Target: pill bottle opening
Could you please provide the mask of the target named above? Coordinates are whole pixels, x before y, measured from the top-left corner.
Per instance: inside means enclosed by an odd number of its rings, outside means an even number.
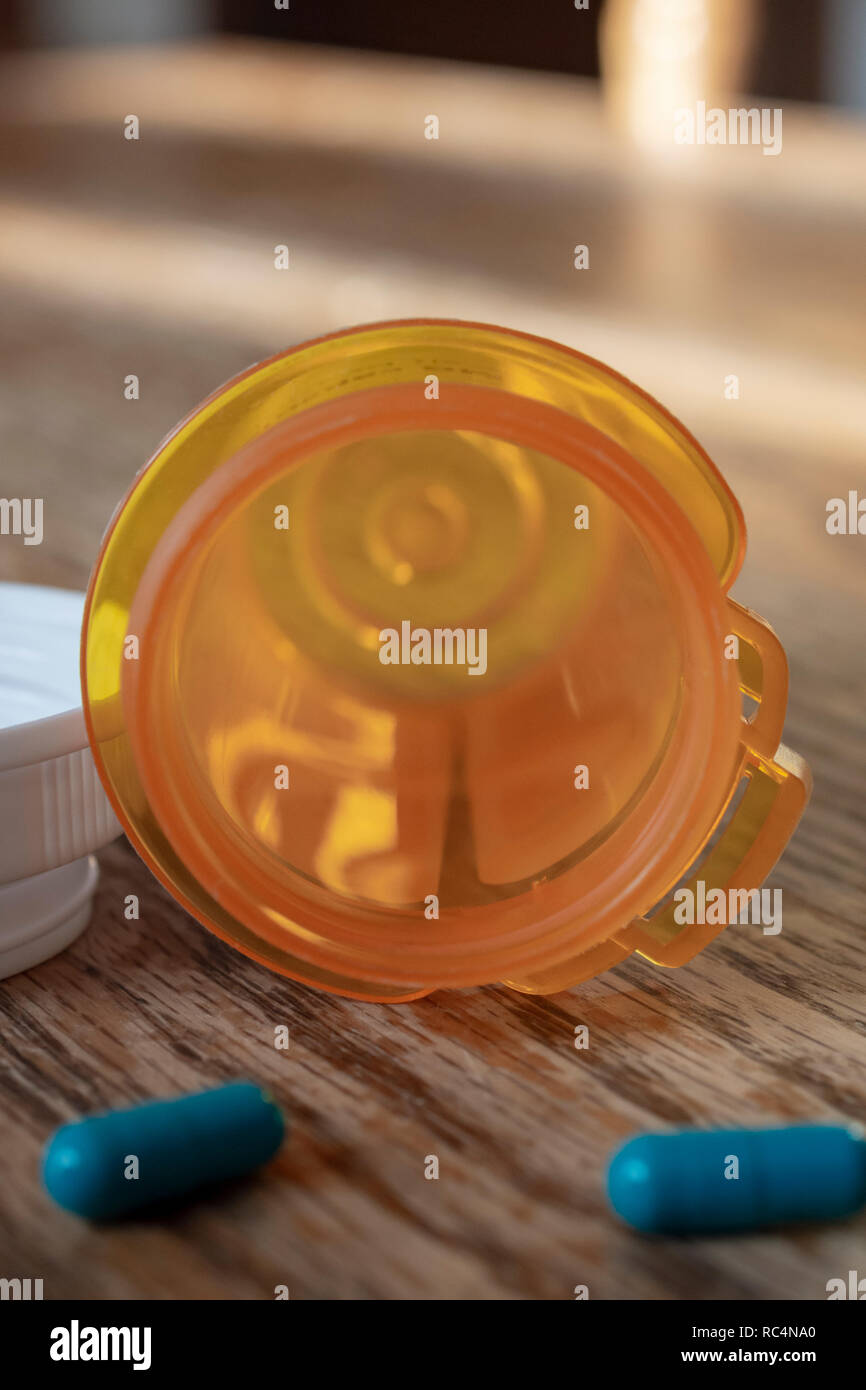
[[[670,864],[697,846],[724,798],[735,754],[736,679],[720,655],[723,633],[718,573],[692,522],[616,442],[554,407],[487,386],[454,385],[433,400],[416,383],[396,382],[321,400],[251,437],[178,494],[136,560],[135,581],[114,613],[92,585],[90,639],[84,658],[91,715],[128,831],[155,871],[190,910],[249,954],[308,982],[367,998],[411,997],[442,984],[476,984],[544,965],[604,937],[613,919],[652,903],[666,887]],[[99,663],[99,633],[116,650],[120,623],[139,643],[137,659]],[[159,511],[145,472],[138,487],[140,511]]]

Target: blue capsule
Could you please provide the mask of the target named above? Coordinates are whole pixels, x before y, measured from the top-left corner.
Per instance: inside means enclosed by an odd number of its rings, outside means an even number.
[[[789,1222],[830,1220],[850,1215],[866,1203],[866,1141],[853,1130],[835,1125],[801,1125],[775,1129],[694,1131],[641,1135],[630,1140],[614,1154],[608,1169],[608,1194],[612,1207],[626,1223],[644,1232],[676,1234],[707,1233],[754,1229]]]
[[[285,1132],[284,1119],[275,1102],[259,1087],[248,1082],[236,1082],[205,1092],[89,1117],[60,1128],[49,1141],[43,1159],[43,1182],[50,1196],[63,1208],[96,1221],[117,1217],[154,1203],[182,1197],[203,1186],[239,1177],[269,1160],[281,1146]]]

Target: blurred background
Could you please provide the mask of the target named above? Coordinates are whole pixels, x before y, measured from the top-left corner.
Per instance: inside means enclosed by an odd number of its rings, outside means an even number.
[[[519,0],[441,0],[435,5],[399,5],[393,0],[369,0],[352,6],[299,0],[253,3],[246,0],[29,0],[11,0],[4,36],[8,45],[35,45],[161,41],[205,33],[224,33],[562,72],[580,76],[599,77],[598,39],[599,22],[607,0],[592,0],[584,7],[569,0],[529,8]],[[759,16],[763,37],[748,59],[749,89],[771,96],[863,107],[866,102],[866,16],[862,0],[756,0],[745,7],[732,0],[717,7],[731,25],[740,24],[744,7]],[[642,9],[653,25],[666,18],[690,24],[714,7],[699,0],[664,0],[643,4],[633,2],[617,7],[637,14]],[[573,11],[583,8],[578,24]]]
[[[563,341],[608,362],[654,393],[689,424],[730,476],[763,547],[774,543],[772,482],[802,463],[804,486],[817,486],[808,514],[790,520],[821,546],[824,483],[813,465],[836,468],[830,496],[856,484],[866,441],[863,405],[866,21],[864,0],[592,0],[524,5],[515,0],[449,0],[407,7],[383,0],[348,6],[274,0],[6,0],[0,32],[0,287],[4,296],[0,397],[6,423],[0,469],[4,493],[45,496],[51,527],[40,553],[0,546],[0,575],[83,586],[103,527],[130,478],[169,428],[212,388],[247,364],[304,338],[365,320],[433,314],[496,321]],[[783,151],[772,157],[757,146],[676,145],[671,112],[698,101],[782,111]],[[273,269],[277,245],[289,247],[290,270]],[[127,375],[139,377],[139,399],[123,395]],[[584,268],[574,268],[577,246],[587,246]]]
[[[8,47],[44,44],[157,42],[209,33],[232,33],[296,43],[337,44],[342,47],[504,65],[599,78],[598,25],[605,7],[645,14],[654,26],[661,16],[690,24],[714,7],[699,0],[633,0],[621,7],[604,0],[541,4],[529,13],[521,0],[440,0],[436,6],[401,6],[393,0],[367,0],[362,5],[315,4],[308,0],[260,0],[121,0],[7,0],[3,37]],[[861,0],[750,0],[747,7],[730,0],[718,7],[730,25],[739,25],[744,7],[758,17],[763,38],[748,58],[749,89],[764,95],[863,107],[866,102],[866,13]],[[580,24],[574,24],[574,10],[581,10]]]
[[[394,1281],[377,1259],[345,1261],[340,1235],[327,1279],[303,1273],[315,1242],[292,1235],[302,1289],[486,1295],[503,1287],[559,1298],[575,1282],[566,1244],[582,1249],[594,1296],[823,1297],[824,1279],[859,1264],[845,1227],[793,1241],[786,1233],[737,1249],[634,1250],[603,1211],[597,1169],[570,1161],[581,1136],[634,1125],[638,1093],[645,1126],[685,1117],[863,1114],[862,905],[866,881],[863,820],[866,537],[826,533],[827,500],[866,490],[866,275],[866,2],[856,0],[574,0],[326,3],[315,0],[0,0],[0,497],[44,497],[44,543],[0,535],[0,578],[84,588],[103,529],[134,475],[177,422],[230,375],[294,342],[367,320],[428,315],[489,321],[553,338],[605,361],[655,395],[690,427],[720,466],[745,510],[749,551],[735,594],[776,626],[792,661],[787,739],[815,770],[814,801],[771,883],[785,889],[785,931],[776,944],[724,942],[697,965],[650,983],[627,969],[583,992],[578,1005],[612,1046],[578,1083],[592,1123],[570,1107],[568,1140],[544,1151],[544,1176],[521,1218],[510,1205],[511,1151],[500,1198],[480,1210],[471,1182],[442,1195],[446,1237]],[[362,1073],[365,1099],[384,1127],[397,1102],[376,1071],[395,1046],[435,1098],[443,1013],[435,1003],[379,1025],[364,1005],[351,1013],[353,1046],[387,1031]],[[760,145],[678,145],[671,136],[674,109],[698,104],[782,112],[782,150],[767,156]],[[502,1047],[489,1045],[504,1008],[488,990],[460,1002],[484,1087],[494,1097]],[[58,1269],[53,1290],[116,1295],[90,1245],[64,1264],[47,1226],[39,1271]],[[386,1188],[357,1215],[359,1249],[396,1249]],[[176,1295],[202,1289],[194,1237],[160,1264],[160,1288]],[[509,1106],[491,1103],[465,1149],[481,1174]],[[308,1092],[309,1111],[341,1125],[345,1059],[335,1050],[335,1090]],[[508,1255],[453,1280],[454,1250],[473,1243]],[[147,953],[184,936],[168,906],[146,931]],[[391,1142],[369,1167],[392,1163],[394,1191],[405,1192],[404,1149]],[[712,1006],[724,970],[746,1021]],[[149,978],[117,950],[134,998],[150,998]],[[406,1020],[431,1017],[436,1044],[419,1051]],[[549,1172],[568,1162],[567,1207],[550,1198]],[[559,1067],[557,1038],[530,1079],[535,1090]],[[663,1082],[656,1092],[627,1074],[637,1055]],[[356,1179],[349,1164],[333,1179],[354,1211]],[[125,1263],[124,1289],[149,1288],[137,1260]],[[113,849],[115,890],[130,882],[131,862]],[[107,895],[98,944],[118,941]],[[30,1208],[22,1206],[20,1248],[32,1252]],[[317,1040],[321,1053],[338,1046],[336,1026]],[[288,247],[289,269],[275,269],[277,246]]]

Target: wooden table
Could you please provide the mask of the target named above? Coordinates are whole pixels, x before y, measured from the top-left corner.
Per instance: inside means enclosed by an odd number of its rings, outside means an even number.
[[[0,1068],[0,1276],[43,1277],[46,1297],[271,1299],[280,1283],[296,1298],[564,1298],[585,1283],[592,1298],[821,1298],[828,1279],[866,1268],[866,1221],[725,1240],[647,1241],[620,1227],[604,1207],[603,1176],[608,1152],[630,1132],[662,1126],[862,1118],[866,1109],[864,710],[866,538],[826,534],[826,500],[866,486],[863,242],[866,133],[836,116],[786,109],[784,154],[773,160],[750,148],[660,169],[620,148],[605,126],[594,88],[561,78],[287,48],[204,44],[163,52],[47,54],[10,61],[0,76],[1,494],[45,497],[44,545],[0,538],[0,577],[83,588],[101,532],[128,481],[173,423],[226,376],[293,341],[362,319],[430,313],[505,322],[577,345],[637,379],[685,419],[717,459],[746,510],[751,550],[735,594],[774,622],[792,659],[788,742],[812,762],[816,792],[799,831],[770,882],[784,891],[784,930],[777,938],[734,926],[689,967],[667,973],[637,960],[567,995],[529,999],[499,988],[449,993],[397,1008],[350,1003],[293,985],[230,951],[175,906],[122,841],[105,851],[94,923],[65,955],[0,985],[3,1046]],[[50,1131],[70,1116],[246,1075],[269,1083],[292,1118],[294,1137],[265,1175],[166,1216],[95,1230],[51,1208],[36,1179],[39,1151]],[[273,246],[290,244],[292,271],[274,274]],[[574,244],[591,246],[590,271],[572,269]],[[141,920],[124,921],[123,898],[140,895]],[[440,141],[423,139],[424,116],[439,113]],[[740,400],[723,398],[726,374],[741,376]],[[122,138],[128,113],[141,120],[140,141]],[[123,399],[127,374],[140,376],[140,400]],[[589,1025],[589,1050],[574,1049],[575,1025]],[[272,1045],[277,1025],[289,1025],[290,1051]],[[429,1154],[439,1156],[439,1181],[423,1176]]]

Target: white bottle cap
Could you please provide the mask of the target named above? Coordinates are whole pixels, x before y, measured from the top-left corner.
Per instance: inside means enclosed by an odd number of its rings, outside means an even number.
[[[97,775],[90,752],[81,703],[78,661],[84,594],[23,584],[0,583],[0,978],[34,966],[67,945],[83,930],[89,919],[98,871],[91,853],[122,833]]]

